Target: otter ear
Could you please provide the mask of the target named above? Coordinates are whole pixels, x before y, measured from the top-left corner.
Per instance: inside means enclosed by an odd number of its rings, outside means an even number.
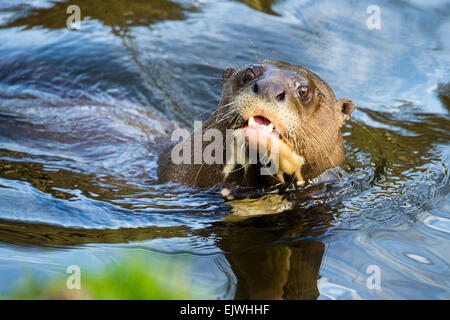
[[[352,100],[348,98],[344,98],[337,100],[335,103],[335,109],[337,113],[340,120],[340,126],[341,126],[343,122],[349,118],[354,109],[354,104]]]
[[[222,74],[222,81],[225,82],[236,73],[235,69],[231,68],[227,68],[229,69],[224,70]]]

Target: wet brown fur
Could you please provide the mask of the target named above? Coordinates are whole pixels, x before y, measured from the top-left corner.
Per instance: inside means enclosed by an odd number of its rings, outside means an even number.
[[[302,178],[306,180],[315,178],[328,169],[341,165],[344,160],[344,152],[343,141],[340,129],[343,123],[350,115],[355,107],[351,99],[341,99],[337,100],[332,90],[319,76],[305,68],[280,61],[268,60],[256,64],[244,66],[240,70],[228,69],[223,72],[222,95],[217,109],[213,116],[203,124],[203,132],[209,128],[215,128],[221,131],[225,138],[225,129],[238,129],[244,126],[248,116],[263,114],[276,124],[284,140],[291,146],[293,151],[304,158],[304,163],[300,169]],[[258,187],[279,184],[281,180],[271,176],[261,176],[258,165],[251,165],[245,169],[237,167],[224,179],[224,164],[184,164],[176,165],[171,162],[171,148],[159,156],[159,165],[158,174],[161,183],[173,181],[200,187],[210,187],[216,185],[237,185],[247,187]],[[313,91],[313,97],[309,103],[303,103],[296,93],[296,88],[300,83],[309,86]],[[242,78],[243,72],[250,67],[259,68],[261,73],[259,77],[249,83],[243,83]],[[285,99],[281,102],[276,100],[272,91],[284,89]],[[259,84],[261,88],[256,96],[251,90],[255,83]],[[287,176],[284,180],[288,183],[295,182],[296,178]],[[203,142],[202,150],[211,142]]]

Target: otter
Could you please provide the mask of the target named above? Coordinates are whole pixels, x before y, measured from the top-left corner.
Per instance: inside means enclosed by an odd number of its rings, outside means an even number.
[[[169,148],[158,157],[158,177],[161,184],[171,181],[202,188],[209,188],[215,186],[267,187],[283,185],[298,186],[319,176],[329,169],[341,166],[344,161],[344,149],[341,129],[343,122],[349,118],[354,109],[354,104],[350,98],[337,99],[330,86],[316,74],[306,68],[277,60],[266,60],[260,62],[244,66],[237,70],[230,68],[225,70],[222,75],[222,94],[216,111],[200,128],[196,128],[192,134],[178,145],[186,148],[191,151],[187,163],[174,163],[173,158],[174,147]],[[195,131],[199,129],[203,132],[209,129],[221,133],[223,149],[215,149],[214,153],[223,153],[224,163],[199,163],[194,161],[195,150],[205,151],[212,139],[194,143]],[[260,156],[258,161],[251,162],[247,153],[243,162],[236,161],[236,151],[244,149],[248,152],[256,148],[265,151],[265,163]],[[226,138],[228,130],[233,130],[232,137],[241,141],[241,145],[230,145]],[[276,166],[271,165],[276,161]]]

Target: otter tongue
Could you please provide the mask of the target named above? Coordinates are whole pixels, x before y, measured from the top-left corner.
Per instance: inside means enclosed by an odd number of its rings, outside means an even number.
[[[256,116],[255,115],[254,120],[257,124],[268,126],[267,125],[271,124],[271,121],[266,118],[265,118],[261,116]]]
[[[273,125],[269,120],[265,118],[260,116],[255,116],[257,117],[250,117],[248,121],[248,125],[251,126],[258,126],[262,127],[269,132],[272,132],[274,126]]]

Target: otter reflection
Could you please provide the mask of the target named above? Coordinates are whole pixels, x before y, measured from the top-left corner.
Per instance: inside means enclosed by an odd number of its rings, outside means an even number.
[[[328,207],[315,207],[308,209],[296,209],[273,215],[254,218],[239,222],[223,222],[215,223],[209,227],[195,232],[186,226],[170,227],[154,227],[111,230],[93,230],[66,228],[56,226],[0,221],[0,243],[8,243],[57,249],[66,246],[99,243],[121,243],[154,239],[182,237],[188,241],[193,236],[208,238],[215,237],[217,246],[225,252],[225,256],[237,281],[236,286],[235,299],[316,299],[319,295],[317,284],[322,259],[326,246],[319,238],[326,230],[333,216]]]
[[[232,268],[237,279],[237,285],[235,299],[315,299],[320,295],[317,286],[317,281],[319,277],[319,271],[325,247],[322,242],[314,240],[302,240],[291,244],[276,244],[264,247],[259,247],[240,252],[229,253],[226,256]]]
[[[306,210],[298,210],[286,212],[276,215],[250,219],[247,221],[222,225],[217,232],[219,239],[217,245],[226,252],[225,255],[237,280],[235,299],[316,299],[319,295],[317,284],[322,259],[325,249],[325,245],[322,241],[313,239],[318,237],[324,233],[332,216],[325,207],[316,207]],[[293,240],[300,237],[304,238],[300,240]],[[281,224],[283,227],[274,227]]]

